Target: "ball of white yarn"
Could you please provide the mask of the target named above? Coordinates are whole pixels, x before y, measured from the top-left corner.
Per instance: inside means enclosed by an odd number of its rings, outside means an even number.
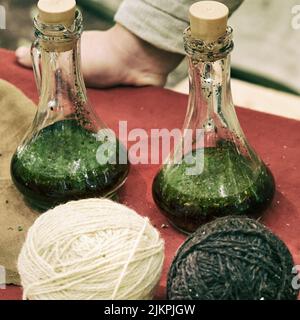
[[[29,231],[18,260],[18,267],[23,288],[23,298],[31,300],[88,300],[92,299],[101,300],[110,300],[151,299],[155,288],[160,280],[164,257],[164,243],[158,232],[150,223],[148,219],[140,216],[134,211],[124,206],[108,200],[100,199],[90,199],[71,202],[57,207],[40,216]]]

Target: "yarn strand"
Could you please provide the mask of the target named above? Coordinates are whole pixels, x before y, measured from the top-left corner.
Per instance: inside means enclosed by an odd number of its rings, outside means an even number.
[[[116,295],[127,270],[128,266],[132,259],[138,246],[142,236],[144,233],[148,221],[146,218],[143,227],[140,232],[131,252],[130,253],[128,258],[121,273],[116,286],[112,295],[112,296],[111,300],[115,300]]]

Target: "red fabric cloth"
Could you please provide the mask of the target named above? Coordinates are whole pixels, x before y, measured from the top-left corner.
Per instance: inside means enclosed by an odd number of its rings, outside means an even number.
[[[295,264],[300,264],[300,199],[299,195],[300,187],[300,168],[299,164],[300,156],[300,122],[244,109],[237,108],[238,117],[249,141],[264,160],[270,167],[275,176],[277,184],[277,194],[272,206],[265,214],[264,221],[287,245],[293,254]],[[152,128],[181,128],[185,117],[187,102],[187,96],[179,94],[164,89],[147,87],[145,88],[118,88],[106,90],[88,90],[88,96],[98,115],[113,129],[117,132],[118,120],[128,120],[128,130],[135,128],[143,128],[149,133]],[[152,222],[160,231],[166,243],[166,258],[162,278],[156,295],[158,299],[165,299],[167,273],[175,253],[186,237],[170,227],[162,228],[162,224],[169,224],[154,204],[151,191],[152,181],[160,166],[154,165],[137,165],[132,167],[127,181],[120,194],[121,202],[134,209],[142,215],[148,216]],[[22,90],[28,97],[37,103],[37,92],[32,71],[21,68],[16,63],[13,53],[0,49],[0,78],[10,82]],[[21,299],[21,289],[10,286],[5,290],[0,290],[0,299]]]

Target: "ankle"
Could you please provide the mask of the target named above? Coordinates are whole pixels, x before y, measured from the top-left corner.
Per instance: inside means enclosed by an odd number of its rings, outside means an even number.
[[[108,31],[113,41],[113,50],[118,50],[122,62],[126,68],[124,68],[123,83],[140,86],[149,85],[160,86],[164,86],[166,82],[169,73],[176,68],[183,58],[183,56],[178,54],[165,51],[154,46],[139,38],[132,33],[120,24],[116,24],[113,28]]]

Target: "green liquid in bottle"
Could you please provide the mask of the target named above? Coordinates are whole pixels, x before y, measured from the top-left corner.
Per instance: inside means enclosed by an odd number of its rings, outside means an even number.
[[[273,198],[275,191],[275,183],[271,172],[263,163],[253,171],[253,163],[245,156],[239,153],[233,143],[222,141],[215,147],[211,147],[204,148],[204,165],[203,172],[198,175],[188,175],[187,170],[191,166],[184,162],[170,166],[166,166],[159,172],[154,181],[153,188],[153,196],[156,203],[163,211],[172,224],[182,231],[187,233],[194,232],[199,226],[212,220],[218,217],[229,215],[249,215],[253,217],[258,217],[263,210],[269,205]],[[192,154],[195,159],[195,151]]]
[[[116,153],[116,163],[99,164],[96,157],[97,151],[103,142],[97,141],[96,135],[82,127],[74,120],[65,120],[56,123],[45,128],[22,149],[17,151],[14,155],[11,164],[11,173],[13,181],[30,206],[39,211],[44,211],[57,205],[72,200],[94,197],[111,197],[124,182],[129,170],[129,164],[118,164],[119,154],[119,146],[121,152],[125,153],[127,159],[126,151],[117,143],[112,150]]]

